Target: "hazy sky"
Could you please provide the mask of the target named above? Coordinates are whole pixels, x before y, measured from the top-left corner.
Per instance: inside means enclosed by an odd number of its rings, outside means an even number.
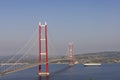
[[[43,24],[45,20],[46,21],[48,25],[49,35],[49,39],[53,48],[53,49],[57,52],[53,54],[63,54],[67,52],[67,45],[70,40],[74,43],[74,48],[75,54],[78,54],[90,52],[111,51],[120,51],[120,0],[0,0],[0,54],[8,54],[13,53],[15,52],[25,44],[29,39],[36,29],[38,25],[38,23],[40,20]]]

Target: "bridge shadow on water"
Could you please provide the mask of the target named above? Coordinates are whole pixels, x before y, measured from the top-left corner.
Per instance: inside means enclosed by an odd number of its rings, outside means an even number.
[[[50,78],[50,76],[43,76],[45,77],[40,76],[39,75],[38,80],[49,80]]]
[[[75,74],[74,70],[75,68],[75,66],[70,67],[72,66],[65,66],[65,67],[56,71],[52,72],[51,72],[49,76],[38,76],[38,79],[36,80],[95,80],[92,76],[88,76],[84,77],[86,76],[82,77],[80,76]]]
[[[54,72],[50,73],[50,75],[48,76],[38,76],[38,80],[52,80],[53,77],[57,77],[55,76],[69,69],[70,68],[72,67],[68,66],[67,66],[63,68]]]

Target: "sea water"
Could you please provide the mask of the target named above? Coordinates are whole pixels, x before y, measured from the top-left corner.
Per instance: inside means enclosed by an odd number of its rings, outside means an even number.
[[[42,77],[38,76],[38,67],[35,67],[21,71],[5,75],[6,76],[2,76],[1,75],[0,80],[120,80],[120,63],[114,63],[112,64],[102,64],[100,67],[96,66],[89,67],[85,67],[81,64],[78,64],[71,67],[67,64],[50,64],[49,66],[50,76],[46,77],[47,76]],[[43,72],[45,68],[45,66],[41,66],[43,67]]]

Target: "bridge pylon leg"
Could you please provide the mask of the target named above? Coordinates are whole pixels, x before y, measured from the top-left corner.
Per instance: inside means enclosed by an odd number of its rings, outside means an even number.
[[[48,35],[47,30],[47,24],[46,21],[44,25],[41,25],[41,23],[39,23],[38,32],[39,41],[38,39],[39,43],[39,55],[38,59],[39,63],[38,70],[38,75],[41,76],[48,76],[49,74],[49,70],[48,57],[48,38],[47,33]],[[42,62],[43,64],[42,57],[44,54],[45,56],[45,66],[46,64],[45,70],[47,71],[42,71]]]

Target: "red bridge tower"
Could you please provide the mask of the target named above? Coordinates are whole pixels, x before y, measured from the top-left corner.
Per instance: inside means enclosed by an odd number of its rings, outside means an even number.
[[[73,66],[74,64],[74,56],[73,47],[73,43],[69,43],[68,46],[68,57],[70,62],[69,63],[70,66]]]
[[[48,37],[47,33],[48,35],[47,28],[47,24],[46,21],[44,25],[41,25],[41,23],[39,23],[38,30],[38,35],[39,39],[38,37],[39,41],[38,39],[39,43],[39,55],[38,59],[39,63],[38,70],[38,74],[41,76],[46,76],[44,75],[48,76],[49,75],[49,71],[48,58]],[[42,71],[42,62],[43,64],[42,57],[44,54],[45,56],[45,63],[46,67],[45,70],[47,71]]]

